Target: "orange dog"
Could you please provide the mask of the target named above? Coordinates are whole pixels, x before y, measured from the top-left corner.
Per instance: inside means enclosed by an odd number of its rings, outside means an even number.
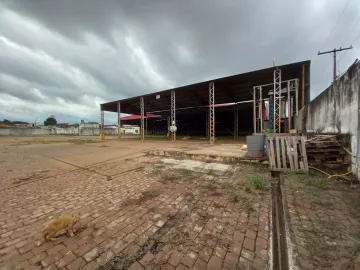
[[[55,219],[44,226],[43,231],[42,229],[43,236],[45,240],[50,240],[54,241],[56,240],[55,235],[61,230],[66,229],[72,238],[72,236],[74,236],[73,228],[75,224],[79,221],[80,217],[80,213],[77,214],[64,216],[56,219]]]

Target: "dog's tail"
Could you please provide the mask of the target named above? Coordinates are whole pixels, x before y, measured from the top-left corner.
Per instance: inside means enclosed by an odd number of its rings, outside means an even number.
[[[42,233],[44,240],[47,240],[48,238],[49,233],[48,232],[45,227],[42,232]]]

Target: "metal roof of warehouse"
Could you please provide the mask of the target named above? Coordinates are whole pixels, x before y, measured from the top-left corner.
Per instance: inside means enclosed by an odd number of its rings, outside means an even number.
[[[117,102],[121,102],[121,113],[134,114],[139,114],[140,110],[140,97],[144,97],[145,112],[158,112],[170,109],[170,97],[171,91],[175,90],[176,102],[176,108],[199,107],[209,104],[209,82],[215,82],[215,104],[226,103],[231,103],[252,100],[252,91],[254,86],[266,84],[273,82],[273,73],[274,67],[264,69],[250,72],[211,80],[171,89],[138,96],[134,97],[101,104],[103,111],[117,112]],[[298,62],[280,66],[276,66],[281,69],[281,76],[283,81],[302,77],[302,66],[305,65],[305,73],[309,82],[310,70],[310,60]],[[160,94],[160,99],[155,97]],[[301,79],[299,87],[301,88]],[[298,92],[301,96],[301,91]]]

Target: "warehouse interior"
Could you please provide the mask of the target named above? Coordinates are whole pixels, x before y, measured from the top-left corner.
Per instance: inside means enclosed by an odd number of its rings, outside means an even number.
[[[170,134],[173,141],[179,136],[183,137],[206,138],[213,142],[215,137],[231,138],[236,139],[240,136],[250,135],[256,133],[262,133],[268,130],[278,133],[287,133],[292,129],[298,133],[302,131],[295,128],[301,125],[295,121],[300,121],[305,117],[299,118],[298,113],[310,100],[310,61],[305,61],[279,66],[274,66],[269,68],[212,80],[121,100],[117,100],[101,104],[101,125],[104,125],[104,111],[118,113],[118,122],[119,128],[122,124],[133,125],[139,125],[142,140],[149,136]],[[128,119],[121,117],[121,114],[137,115],[138,117]]]

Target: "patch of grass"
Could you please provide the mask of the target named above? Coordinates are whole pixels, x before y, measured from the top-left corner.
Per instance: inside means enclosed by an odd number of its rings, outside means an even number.
[[[139,198],[143,200],[145,199],[146,200],[157,197],[161,194],[161,191],[157,189],[152,189],[150,190],[149,190],[142,192],[142,196]]]
[[[330,187],[330,180],[326,178],[310,178],[303,181],[305,185],[306,185],[321,189],[326,189]]]
[[[257,190],[265,190],[267,187],[268,182],[264,177],[260,177],[256,176],[257,177],[251,177],[249,181],[251,186]]]
[[[313,245],[310,243],[305,243],[304,246],[304,248],[310,251],[310,253],[313,249]]]
[[[187,169],[179,169],[177,170],[180,175],[184,177],[189,177],[192,173],[192,171]]]
[[[360,232],[359,232],[353,237],[352,238],[352,244],[350,248],[350,249],[352,256],[355,256],[359,254],[360,252]]]
[[[156,189],[152,189],[150,190],[144,191],[140,197],[141,198],[135,199],[129,199],[125,200],[122,204],[122,206],[127,206],[136,204],[140,204],[148,200],[156,197],[160,195],[161,193],[161,191]]]
[[[298,180],[299,179],[299,175],[293,172],[290,172],[286,174],[287,177],[292,180]]]
[[[287,175],[288,179],[296,181],[298,183],[302,184],[306,186],[309,186],[321,189],[328,189],[331,185],[332,184],[331,180],[327,178],[322,175],[315,173],[317,174],[310,174],[306,175],[304,174],[288,173]]]
[[[207,172],[208,175],[212,176],[216,176],[216,171],[212,169],[209,169]]]
[[[124,206],[128,206],[133,205],[138,203],[138,199],[128,199],[126,200],[120,205]]]
[[[175,227],[168,233],[166,237],[167,239],[167,243],[171,244],[169,245],[177,246],[181,245],[189,241],[189,232],[187,231],[182,227]]]
[[[161,181],[159,182],[174,182],[177,178],[177,176],[171,173],[166,173],[161,176]]]

